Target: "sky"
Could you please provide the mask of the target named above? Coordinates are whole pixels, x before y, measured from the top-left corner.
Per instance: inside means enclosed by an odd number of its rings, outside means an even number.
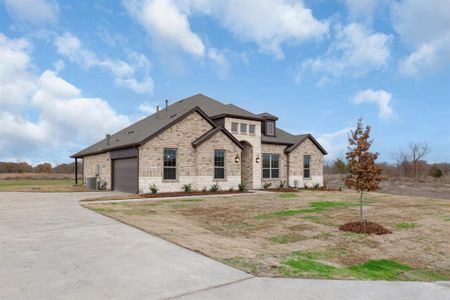
[[[362,116],[364,124],[372,125],[373,150],[380,152],[380,160],[390,162],[397,151],[407,149],[409,143],[428,143],[433,149],[427,159],[432,162],[450,161],[450,0],[403,0],[399,1],[375,0],[258,0],[138,0],[108,1],[0,0],[0,161],[25,161],[34,164],[46,161],[53,163],[71,162],[70,155],[112,133],[154,112],[156,105],[163,106],[166,98],[171,103],[198,93],[202,93],[225,103],[232,103],[256,113],[269,112],[279,117],[277,126],[295,134],[312,133],[329,153],[327,160],[345,156],[348,133]]]

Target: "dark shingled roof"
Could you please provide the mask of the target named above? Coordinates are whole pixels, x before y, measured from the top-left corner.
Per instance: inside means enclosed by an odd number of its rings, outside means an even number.
[[[178,122],[188,115],[195,111],[199,113],[212,124],[215,129],[218,125],[212,120],[228,116],[254,120],[263,120],[262,116],[254,114],[232,104],[226,105],[202,94],[198,94],[193,96],[179,101],[162,110],[139,121],[116,133],[110,136],[110,144],[107,144],[106,138],[92,145],[71,156],[74,157],[80,157],[128,147],[138,146],[146,142],[163,131],[167,128]],[[289,146],[294,146],[304,135],[298,136],[290,134],[282,130],[277,128],[276,137],[262,136],[262,142],[282,144]]]

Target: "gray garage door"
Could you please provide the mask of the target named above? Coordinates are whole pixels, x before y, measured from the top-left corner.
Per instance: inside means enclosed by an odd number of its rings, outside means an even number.
[[[125,159],[117,159],[113,160],[113,187],[115,191],[118,191],[132,193],[138,193],[138,167],[137,158],[127,158]]]

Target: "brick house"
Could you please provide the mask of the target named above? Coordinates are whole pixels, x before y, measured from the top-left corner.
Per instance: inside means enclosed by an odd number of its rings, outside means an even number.
[[[242,181],[251,189],[260,189],[267,183],[276,188],[283,182],[291,186],[310,186],[323,184],[323,158],[327,153],[311,134],[293,135],[278,128],[276,123],[278,118],[268,113],[254,114],[232,104],[224,104],[201,94],[178,101],[169,107],[166,100],[166,107],[126,128],[73,155],[75,159],[83,159],[82,170],[84,179],[97,176],[105,183],[107,189],[136,193],[147,193],[152,185],[156,185],[160,192],[181,191],[183,184],[191,184],[194,190],[202,190],[217,182],[222,189],[237,188]]]

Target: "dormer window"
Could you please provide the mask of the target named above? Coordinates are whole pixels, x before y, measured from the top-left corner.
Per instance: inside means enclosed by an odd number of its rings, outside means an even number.
[[[266,135],[271,136],[275,136],[275,122],[273,121],[266,121],[265,123],[266,129]]]

